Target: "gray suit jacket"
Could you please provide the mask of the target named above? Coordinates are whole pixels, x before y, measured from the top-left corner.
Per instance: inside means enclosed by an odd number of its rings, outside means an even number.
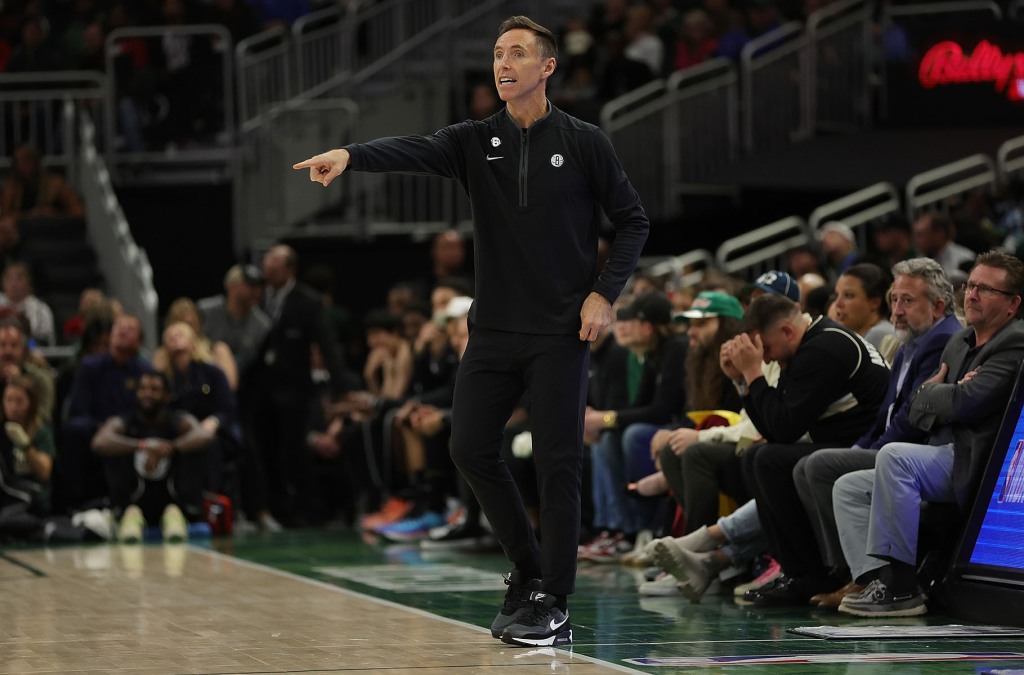
[[[914,426],[934,434],[947,423],[952,431],[954,454],[952,481],[957,501],[962,508],[968,506],[989,456],[1017,374],[1024,356],[1024,322],[1015,318],[974,354],[966,368],[964,362],[974,344],[974,328],[967,327],[951,337],[940,358],[949,367],[944,384],[925,383],[918,391],[911,404],[909,420]],[[977,375],[967,383],[956,384],[962,370],[966,372],[977,370]]]

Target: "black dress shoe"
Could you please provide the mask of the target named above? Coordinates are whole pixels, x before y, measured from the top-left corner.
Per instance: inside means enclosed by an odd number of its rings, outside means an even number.
[[[773,584],[754,591],[750,591],[743,597],[757,607],[778,607],[807,606],[811,596],[821,592],[822,585],[827,585],[827,581],[809,578],[795,578],[782,575]]]

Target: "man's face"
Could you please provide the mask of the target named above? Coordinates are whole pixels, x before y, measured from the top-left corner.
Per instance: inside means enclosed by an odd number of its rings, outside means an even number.
[[[904,339],[914,339],[926,333],[944,312],[940,302],[930,300],[927,283],[922,278],[906,275],[898,275],[895,280],[890,292],[891,320],[898,334]]]
[[[143,374],[140,378],[137,386],[136,393],[139,409],[144,414],[149,415],[160,409],[164,404],[167,394],[163,381],[159,376],[148,374]]]
[[[134,317],[124,316],[116,319],[111,331],[110,344],[112,351],[120,351],[137,353],[141,346],[141,330],[138,322]]]
[[[30,294],[31,290],[28,278],[23,269],[19,267],[11,267],[3,274],[2,281],[2,286],[4,293],[11,301],[16,303],[22,301]]]
[[[789,334],[789,324],[779,321],[760,332],[751,333],[752,341],[755,334],[759,334],[762,342],[764,351],[763,359],[766,363],[774,361],[784,363],[793,355],[794,351],[788,338]]]
[[[1014,316],[1020,304],[1020,296],[1010,294],[1006,270],[978,264],[970,273],[964,298],[964,311],[966,323],[977,331],[995,330],[1002,326]]]
[[[250,291],[249,284],[243,280],[229,281],[225,286],[225,293],[230,302],[237,304],[247,310],[253,306],[253,296]]]
[[[287,283],[290,274],[286,252],[276,247],[269,250],[264,256],[262,262],[262,270],[264,278],[268,284],[277,289]]]
[[[538,39],[532,31],[525,29],[513,29],[500,36],[495,44],[493,66],[495,85],[501,100],[507,102],[527,99],[541,88],[554,70],[555,62],[553,58],[541,58]]]
[[[711,344],[719,328],[719,320],[717,316],[711,316],[704,318],[696,318],[690,319],[687,331],[690,349],[706,348]]]
[[[932,256],[938,253],[941,247],[940,235],[933,227],[933,218],[929,213],[915,220],[912,231],[915,248],[924,255]]]
[[[25,353],[25,339],[21,332],[15,328],[7,326],[0,329],[0,364],[19,364],[23,361]]]

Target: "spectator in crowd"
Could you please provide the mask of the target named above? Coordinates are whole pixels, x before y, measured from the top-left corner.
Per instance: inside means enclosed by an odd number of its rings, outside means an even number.
[[[54,418],[54,379],[49,368],[34,362],[30,357],[28,346],[28,338],[24,323],[17,317],[0,318],[0,377],[5,382],[24,376],[31,380],[36,388],[37,408],[43,421],[49,423]]]
[[[104,304],[107,300],[106,295],[98,288],[89,287],[82,290],[79,297],[78,309],[76,313],[65,320],[62,330],[64,340],[70,343],[80,339],[85,328],[86,316],[91,310]]]
[[[701,9],[692,9],[684,15],[682,30],[675,46],[674,63],[674,69],[679,70],[702,63],[711,57],[718,45],[718,40],[714,33],[714,28],[708,13]]]
[[[806,301],[809,293],[816,289],[828,286],[828,282],[824,277],[819,274],[813,272],[802,275],[797,281],[800,291],[800,301],[806,312]],[[831,287],[829,287],[829,294],[831,294]]]
[[[16,217],[9,215],[5,215],[0,209],[0,271],[13,262],[25,260],[21,235]]]
[[[768,33],[781,25],[777,8],[771,0],[748,0],[744,3],[745,9],[742,23],[734,26],[721,35],[715,55],[738,61],[746,44],[752,40]]]
[[[15,148],[12,157],[12,172],[4,183],[0,198],[0,213],[20,219],[41,216],[64,216],[76,218],[84,218],[85,212],[81,200],[62,176],[47,171],[42,165],[38,150],[32,144],[24,143]]]
[[[745,332],[723,346],[723,370],[741,388],[745,410],[768,442],[750,447],[742,457],[745,483],[757,501],[759,516],[775,555],[787,575],[770,586],[752,593],[748,600],[759,606],[806,604],[811,595],[834,590],[837,584],[829,578],[814,540],[808,519],[791,476],[799,459],[823,447],[850,447],[871,424],[885,394],[889,372],[884,360],[873,347],[851,331],[824,317],[810,323],[793,302],[774,293],[753,300],[745,317]],[[782,371],[777,387],[770,388],[762,374],[762,361],[778,361]],[[811,441],[801,441],[806,433]]]
[[[54,318],[51,308],[34,294],[32,275],[26,263],[16,262],[10,264],[4,269],[0,284],[2,291],[0,295],[0,310],[8,308],[26,317],[30,327],[30,338],[38,345],[56,345]]]
[[[338,344],[324,318],[322,302],[315,292],[297,281],[298,256],[291,247],[276,244],[263,256],[263,274],[266,284],[264,311],[271,317],[272,325],[247,376],[247,383],[240,389],[247,429],[247,444],[255,449],[247,465],[246,513],[254,519],[269,507],[272,514],[287,524],[296,524],[319,517],[320,511],[314,485],[312,453],[305,441],[307,406],[314,390],[311,375],[311,344],[318,344],[335,396],[357,388],[353,376],[344,366]],[[265,528],[270,520],[260,515]]]
[[[1024,263],[1007,253],[992,251],[980,255],[970,273],[963,307],[968,326],[952,336],[941,355],[939,370],[915,391],[908,415],[909,423],[928,435],[924,443],[902,442],[885,444],[878,452],[875,468],[846,474],[837,481],[832,495],[842,549],[855,581],[866,587],[859,593],[846,595],[839,606],[840,611],[860,616],[883,617],[920,615],[927,611],[916,577],[918,531],[921,501],[955,503],[962,511],[972,503],[1024,355],[1024,325],[1018,318],[1024,286]]]
[[[233,265],[224,277],[224,294],[198,301],[197,308],[202,317],[202,326],[210,343],[215,344],[221,343],[226,345],[234,359],[239,374],[251,366],[262,341],[270,327],[270,319],[259,306],[262,293],[263,275],[255,265]]]
[[[373,395],[389,399],[402,399],[406,397],[412,374],[413,364],[412,349],[409,343],[402,335],[400,319],[385,309],[378,309],[370,312],[364,321],[366,340],[369,351],[363,372],[363,378],[369,392]]]
[[[812,320],[824,315],[828,315],[832,307],[835,295],[833,286],[826,284],[824,285],[811,288],[806,294],[802,294],[803,300],[801,304],[807,314],[812,318]],[[811,275],[804,275],[805,278]]]
[[[163,345],[166,361],[163,372],[169,383],[169,403],[173,408],[187,412],[194,416],[211,436],[211,443],[206,449],[206,468],[204,488],[218,493],[222,492],[222,467],[226,450],[237,448],[241,440],[241,430],[237,425],[235,413],[236,404],[226,377],[220,368],[213,364],[203,342],[199,340],[191,326],[184,322],[179,321],[169,325],[163,332]]]
[[[433,528],[445,526],[446,497],[454,472],[454,465],[450,462],[449,451],[451,410],[454,392],[454,378],[446,385],[412,398],[398,410],[394,418],[397,435],[401,436],[401,459],[396,463],[404,469],[414,504],[408,518],[375,531],[392,540],[426,539]],[[465,349],[468,332],[468,313],[472,304],[472,297],[459,296],[450,300],[439,318],[453,354],[459,361]],[[479,526],[480,512],[479,504],[467,489],[462,489],[465,506],[471,508],[460,536],[475,538],[482,534]],[[439,536],[447,541],[455,538],[456,532],[447,532],[453,536]]]
[[[607,102],[634,90],[650,81],[653,77],[649,68],[645,63],[631,58],[626,54],[626,39],[622,32],[613,30],[606,33],[603,42],[605,58],[600,62],[597,74],[598,92],[598,99]]]
[[[853,230],[843,222],[833,221],[822,226],[817,235],[823,253],[830,272],[829,278],[834,279],[845,272],[851,265],[855,264],[860,256]]]
[[[788,250],[785,254],[785,270],[796,280],[809,273],[815,273],[825,277],[827,276],[820,253],[816,248],[808,245],[800,245]]]
[[[469,97],[467,108],[469,119],[478,120],[482,121],[500,111],[501,103],[493,86],[487,81],[475,82],[470,88]]]
[[[334,269],[325,263],[318,263],[310,266],[304,275],[304,280],[307,285],[319,294],[324,308],[325,320],[330,326],[336,338],[342,346],[343,356],[348,357],[351,351],[359,354],[358,350],[353,350],[351,342],[356,339],[362,340],[364,336],[354,336],[351,314],[347,308],[336,303],[338,289],[336,285]]]
[[[186,412],[171,409],[168,404],[170,393],[166,378],[159,372],[145,371],[140,374],[136,391],[137,405],[133,413],[115,416],[106,421],[92,440],[92,450],[104,459],[111,509],[120,520],[117,537],[124,543],[141,543],[145,524],[160,521],[165,541],[180,541],[188,538],[188,522],[201,522],[205,462],[204,451],[212,439],[212,433]]]
[[[794,469],[794,480],[828,567],[835,576],[847,576],[848,572],[839,539],[833,507],[833,487],[838,477],[853,471],[874,468],[877,450],[889,442],[922,442],[927,434],[910,424],[908,417],[912,395],[924,381],[938,370],[940,356],[951,336],[960,330],[961,325],[953,314],[953,289],[938,263],[928,257],[899,262],[893,269],[895,276],[891,291],[892,317],[904,342],[895,356],[886,394],[871,428],[849,448],[819,450],[799,461]],[[850,582],[836,591],[811,597],[812,602],[824,607],[837,607],[845,595],[862,590],[863,586]]]
[[[977,255],[971,250],[955,242],[955,229],[952,219],[944,213],[928,212],[920,216],[913,224],[913,237],[914,247],[923,255],[937,260],[950,278],[962,274],[964,265],[972,263]]]
[[[911,239],[911,226],[904,216],[898,213],[892,213],[872,224],[871,229],[872,241],[877,254],[883,259],[879,262],[881,266],[890,268],[899,262],[917,257],[918,253],[913,247]]]
[[[7,64],[6,72],[13,73],[44,72],[60,70],[65,66],[60,50],[50,42],[49,23],[43,16],[30,16],[23,23],[21,29],[21,44],[13,50]]]
[[[654,32],[652,24],[653,12],[649,5],[642,3],[631,6],[628,11],[625,32],[627,43],[625,49],[626,58],[645,64],[649,69],[652,78],[661,76],[664,59],[665,46]]]
[[[621,409],[586,410],[584,421],[584,438],[597,438],[591,447],[595,528],[601,531],[597,538],[580,547],[578,558],[598,562],[614,561],[633,548],[636,536],[642,529],[653,529],[654,505],[628,499],[624,490],[627,484],[653,472],[654,468],[649,449],[653,426],[674,422],[685,410],[685,365],[687,346],[685,338],[672,332],[671,303],[662,291],[653,291],[638,296],[626,307],[618,311],[617,321],[630,323],[628,348],[635,357],[628,362],[627,371],[621,375],[629,384],[629,404]]]
[[[110,334],[108,352],[84,358],[73,381],[66,405],[66,418],[61,439],[61,450],[57,458],[58,483],[54,487],[62,492],[63,505],[74,510],[108,494],[102,466],[89,449],[92,439],[100,425],[111,417],[132,414],[137,407],[136,389],[143,371],[151,369],[151,365],[139,356],[143,337],[142,322],[136,317],[126,314],[116,317]]]
[[[749,500],[730,514],[720,517],[709,526],[703,526],[681,537],[665,537],[652,541],[652,562],[663,570],[663,576],[642,584],[638,589],[641,595],[676,595],[680,593],[693,603],[699,603],[715,579],[724,577],[727,572],[738,572],[747,568],[769,545],[759,521],[756,502]],[[745,591],[758,588],[775,580],[781,574],[781,567],[773,559],[768,558],[769,563],[765,571],[749,583],[736,586],[733,593],[741,598]]]
[[[705,292],[698,295],[690,309],[681,315],[689,319],[688,335],[689,349],[686,358],[686,386],[688,407],[694,411],[740,410],[742,406],[738,393],[721,368],[719,355],[722,345],[739,333],[743,312],[738,300],[730,296],[715,292]],[[687,520],[686,531],[690,532],[715,522],[718,512],[718,494],[721,481],[703,480],[687,484],[683,467],[684,455],[688,447],[704,433],[692,428],[679,428],[674,430],[663,430],[654,434],[650,446],[678,504],[682,507]],[[743,503],[746,495],[739,472],[735,471],[733,484],[723,489]],[[722,444],[725,452],[735,453],[735,442]]]
[[[678,474],[672,476],[673,491],[686,517],[686,535],[703,531],[715,521],[720,507],[720,491],[745,506],[745,515],[738,515],[736,537],[730,536],[730,540],[738,544],[741,540],[755,543],[763,540],[755,506],[743,477],[741,457],[753,443],[763,440],[763,436],[743,408],[738,421],[730,426],[717,426],[701,429],[678,429],[660,438],[652,439],[651,451],[659,456],[663,467],[678,465]],[[655,562],[672,571],[670,577],[656,580],[657,587],[646,587],[646,592],[673,591],[681,590],[695,603],[712,579],[727,566],[729,557],[720,552],[700,558],[693,556],[682,540],[664,537],[652,541],[640,554],[640,560]],[[794,279],[784,272],[772,270],[760,276],[754,283],[752,294],[756,298],[766,294],[780,294],[795,303],[799,303],[799,289]],[[781,371],[778,362],[763,362],[760,369],[768,386],[777,387]],[[724,375],[722,348],[718,349],[718,364]],[[746,562],[744,558],[732,554],[731,559]],[[773,580],[765,577],[763,583]]]
[[[456,277],[472,282],[472,275],[467,268],[467,246],[465,237],[456,230],[445,230],[434,237],[431,248],[431,264],[432,278],[428,288],[432,288],[441,280]]]
[[[74,68],[78,70],[88,70],[106,72],[106,54],[105,45],[106,35],[101,20],[92,20],[82,28],[80,49],[75,54],[73,58]]]
[[[94,24],[98,16],[95,0],[75,0],[72,5],[70,14],[62,30],[58,26],[58,33],[61,39],[62,53],[66,64],[77,64],[85,52],[86,32],[89,26]]]
[[[614,33],[624,36],[628,18],[629,0],[602,0],[602,2],[592,4],[592,14],[588,30],[598,44],[604,44],[607,36]]]
[[[24,502],[32,513],[41,516],[49,514],[52,469],[56,450],[51,426],[41,417],[40,400],[34,380],[25,376],[8,377],[3,388],[2,409],[5,434],[0,435],[0,471],[4,483],[0,490]]]
[[[207,360],[218,367],[223,372],[232,391],[236,390],[238,386],[238,368],[232,351],[226,343],[221,341],[212,341],[204,333],[199,311],[196,305],[191,299],[182,297],[172,302],[165,317],[165,327],[180,321],[188,324],[192,329],[201,349],[200,354]],[[155,369],[166,372],[169,366],[168,355],[164,347],[158,347],[153,356],[152,361]]]
[[[890,313],[886,298],[892,281],[890,274],[885,270],[871,263],[859,263],[848,268],[839,276],[835,286],[835,298],[832,305],[833,317],[837,322],[861,336],[877,349],[881,349],[883,340],[894,333],[894,328],[888,319]]]

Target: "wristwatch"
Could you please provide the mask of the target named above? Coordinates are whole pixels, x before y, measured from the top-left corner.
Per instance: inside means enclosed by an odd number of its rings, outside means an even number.
[[[603,420],[604,428],[609,429],[615,428],[617,424],[617,411],[607,411],[603,416]]]

